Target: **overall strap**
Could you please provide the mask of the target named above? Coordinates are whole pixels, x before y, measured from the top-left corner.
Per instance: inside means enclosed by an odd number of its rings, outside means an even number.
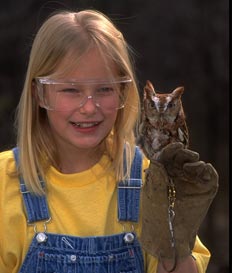
[[[136,146],[134,159],[132,164],[130,176],[130,179],[124,180],[119,182],[118,189],[118,220],[121,221],[125,221],[138,222],[139,217],[140,197],[140,192],[142,185],[142,154],[139,148]]]
[[[50,218],[47,201],[45,195],[38,195],[34,194],[27,190],[23,177],[20,174],[19,178],[20,186],[20,190],[22,194],[27,215],[28,223],[31,223],[39,221],[46,220],[50,219]],[[19,165],[19,151],[18,147],[14,147],[13,150],[16,166],[17,168]],[[44,187],[44,183],[45,182],[41,181],[42,187]]]

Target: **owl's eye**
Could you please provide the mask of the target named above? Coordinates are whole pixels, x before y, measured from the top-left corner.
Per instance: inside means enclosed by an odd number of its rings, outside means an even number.
[[[168,105],[168,108],[172,108],[174,105],[173,101],[172,103],[171,101]]]
[[[150,102],[150,106],[151,108],[155,107],[155,105],[154,101],[151,100]]]

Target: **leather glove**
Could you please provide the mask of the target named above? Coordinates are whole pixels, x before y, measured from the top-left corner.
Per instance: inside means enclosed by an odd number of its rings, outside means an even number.
[[[146,171],[146,177],[145,184],[142,191],[142,231],[140,239],[142,245],[145,250],[152,255],[162,259],[176,258],[182,258],[190,254],[194,246],[197,233],[201,224],[218,189],[218,174],[212,165],[199,160],[199,154],[193,151],[184,148],[183,144],[178,142],[167,145],[158,156],[156,160],[151,161],[149,167]]]

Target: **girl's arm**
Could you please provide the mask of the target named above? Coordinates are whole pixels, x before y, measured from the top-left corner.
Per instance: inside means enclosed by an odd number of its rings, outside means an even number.
[[[192,273],[199,273],[197,267],[196,263],[194,258],[190,255],[184,259],[178,262],[178,263],[174,271],[171,272],[174,273],[187,273],[185,272]],[[166,270],[168,269],[171,269],[172,265],[173,264],[169,262],[171,261],[163,261],[163,263],[159,262],[158,264],[157,273],[165,273],[170,272]]]

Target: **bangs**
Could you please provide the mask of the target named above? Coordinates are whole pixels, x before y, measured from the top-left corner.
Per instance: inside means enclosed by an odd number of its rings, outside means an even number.
[[[114,57],[109,53],[106,54],[106,49],[92,41],[83,51],[74,48],[67,53],[60,61],[53,71],[55,72],[53,72],[42,76],[50,77],[48,78],[62,79],[67,78],[69,75],[71,73],[77,69],[80,68],[79,65],[80,62],[90,50],[95,49],[97,50],[99,55],[102,59],[104,64],[104,68],[107,70],[109,79],[110,78],[121,77],[129,76],[122,64],[119,57],[114,54]]]

